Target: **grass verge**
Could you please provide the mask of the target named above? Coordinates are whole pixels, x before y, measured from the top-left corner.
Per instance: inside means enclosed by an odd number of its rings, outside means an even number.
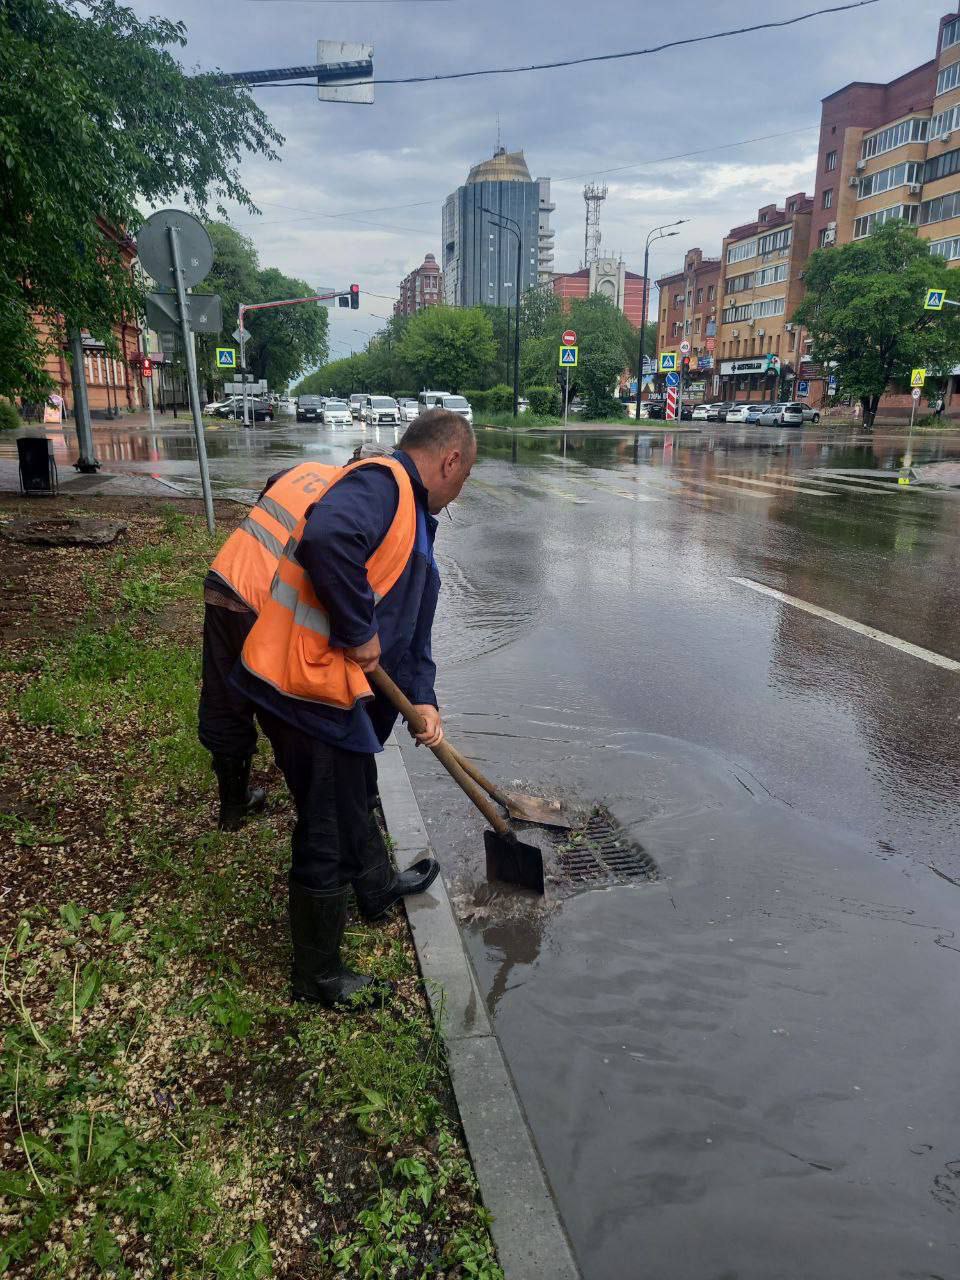
[[[266,816],[234,836],[213,831],[214,795],[208,761],[195,738],[202,575],[213,551],[200,520],[171,507],[146,513],[138,502],[121,549],[44,552],[24,547],[8,583],[33,582],[55,556],[41,606],[31,596],[30,627],[5,632],[0,710],[0,834],[4,871],[0,897],[0,989],[7,1013],[0,1062],[0,1274],[41,1279],[103,1276],[235,1280],[263,1277],[501,1277],[453,1105],[442,1048],[429,1016],[405,921],[348,928],[347,949],[357,967],[394,981],[396,999],[349,1016],[288,1005],[285,872],[290,814],[279,778],[261,755],[256,769],[273,797]]]

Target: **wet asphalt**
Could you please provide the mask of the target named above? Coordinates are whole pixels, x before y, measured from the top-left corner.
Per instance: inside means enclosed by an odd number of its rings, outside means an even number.
[[[943,656],[960,661],[960,495],[837,476],[855,468],[896,474],[905,443],[901,435],[717,429],[701,435],[555,434],[482,433],[479,466],[437,538],[444,592],[433,641],[448,735],[498,778],[558,795],[582,813],[600,802],[658,865],[656,881],[586,886],[551,881],[543,902],[485,884],[480,822],[426,752],[405,748],[408,766],[461,917],[469,950],[586,1280],[809,1280],[960,1277],[960,999],[960,847],[958,673],[749,589],[735,578],[762,584]],[[310,455],[340,462],[363,433],[288,427],[279,431],[224,429],[207,435],[215,486],[223,493],[256,490],[270,472]],[[194,451],[186,423],[154,434],[98,431],[98,453],[118,468],[153,473],[195,491]],[[914,461],[960,457],[960,439],[923,438]]]

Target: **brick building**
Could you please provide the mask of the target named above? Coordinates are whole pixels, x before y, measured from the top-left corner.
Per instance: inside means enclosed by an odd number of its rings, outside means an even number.
[[[714,392],[723,400],[773,400],[785,381],[788,385],[798,369],[800,356],[799,333],[790,318],[803,295],[803,269],[809,256],[811,223],[814,199],[801,192],[787,197],[782,208],[772,204],[759,209],[756,221],[731,229],[722,246]]]
[[[683,268],[678,272],[659,278],[656,283],[659,291],[657,351],[677,350],[684,339],[691,343],[691,376],[698,372],[709,377],[713,366],[721,268],[720,258],[704,258],[701,248],[691,248],[685,255]]]
[[[901,219],[916,227],[920,236],[931,241],[931,249],[952,263],[960,259],[960,17],[955,12],[939,19],[935,57],[887,83],[853,82],[823,100],[810,248],[844,244],[863,239],[886,220]],[[910,398],[905,394],[888,393],[880,410],[909,412]],[[960,365],[948,386],[949,398],[960,391]]]
[[[643,312],[643,277],[626,269],[621,259],[613,258],[597,259],[587,267],[571,273],[561,273],[553,276],[552,287],[554,295],[561,300],[564,310],[569,310],[569,300],[599,294],[610,299],[635,327],[639,327]]]
[[[408,274],[400,284],[400,298],[394,305],[394,315],[411,316],[426,307],[443,303],[443,274],[433,253],[427,253],[422,264]]]

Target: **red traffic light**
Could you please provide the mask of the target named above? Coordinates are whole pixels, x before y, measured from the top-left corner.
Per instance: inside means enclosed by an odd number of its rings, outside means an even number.
[[[151,378],[152,376],[153,368],[152,361],[148,358],[144,358],[142,362],[142,373],[144,378]]]
[[[349,289],[350,297],[350,307],[353,309],[359,309],[360,286],[356,283],[351,284]]]

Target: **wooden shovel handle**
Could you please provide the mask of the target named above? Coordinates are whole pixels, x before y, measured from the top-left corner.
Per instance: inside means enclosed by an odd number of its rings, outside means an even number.
[[[514,833],[486,796],[462,767],[458,753],[444,740],[430,749],[499,836],[509,839],[514,837]],[[422,717],[413,705],[382,668],[367,673],[368,679],[401,714],[415,733],[422,733],[426,727]]]

